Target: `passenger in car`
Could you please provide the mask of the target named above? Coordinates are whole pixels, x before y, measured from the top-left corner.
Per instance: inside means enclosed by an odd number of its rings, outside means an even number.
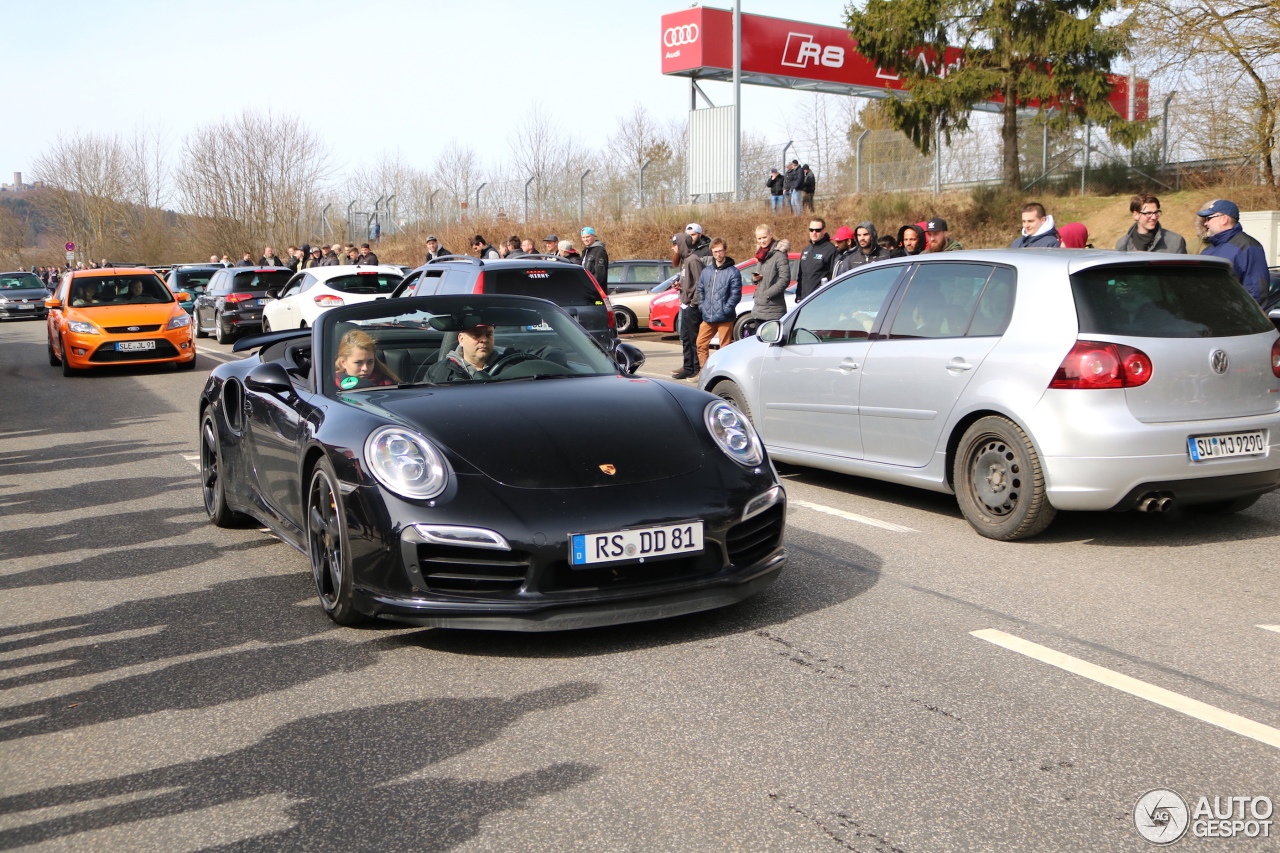
[[[96,289],[94,285],[87,283],[77,286],[71,302],[73,307],[82,307],[90,305],[100,304],[96,294]]]
[[[385,364],[378,359],[376,351],[376,342],[368,333],[358,329],[354,329],[345,333],[340,341],[336,363],[335,383],[341,390],[352,390],[362,388],[398,385],[400,381]]]

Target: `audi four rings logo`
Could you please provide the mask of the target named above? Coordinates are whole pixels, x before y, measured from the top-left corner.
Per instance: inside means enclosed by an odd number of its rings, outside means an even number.
[[[663,42],[666,47],[675,47],[695,43],[699,36],[699,29],[696,23],[669,28],[664,32]]]
[[[1224,374],[1227,370],[1229,366],[1229,356],[1222,350],[1215,350],[1211,355],[1211,365],[1216,374]]]

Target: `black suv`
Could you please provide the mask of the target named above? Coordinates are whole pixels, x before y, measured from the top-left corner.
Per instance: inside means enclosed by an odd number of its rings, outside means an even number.
[[[209,280],[204,293],[196,296],[193,317],[196,338],[212,334],[219,344],[230,343],[244,331],[260,329],[262,322],[262,307],[265,303],[267,288],[282,288],[293,274],[288,268],[274,267],[255,268],[245,267],[217,269]]]
[[[467,255],[440,257],[410,272],[392,294],[392,298],[401,297],[476,293],[527,296],[545,299],[560,305],[609,353],[613,353],[618,341],[612,311],[604,293],[581,266],[549,256],[484,261]]]

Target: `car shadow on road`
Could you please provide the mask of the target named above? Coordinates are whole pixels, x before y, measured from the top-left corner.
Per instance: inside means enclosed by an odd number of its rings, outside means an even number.
[[[183,489],[191,489],[197,474],[193,469],[188,477],[137,477],[86,481],[76,485],[37,490],[24,489],[6,494],[0,491],[0,512],[9,517],[25,514],[41,515],[49,513],[98,508],[131,501],[150,498]]]
[[[456,654],[506,657],[569,658],[611,654],[698,641],[756,631],[846,602],[870,590],[878,582],[882,560],[877,554],[848,542],[805,531],[802,535],[805,547],[791,550],[788,564],[772,587],[746,601],[727,607],[660,620],[614,626],[548,633],[489,632],[441,629],[408,632],[383,640],[390,646],[413,646]]]
[[[159,455],[188,449],[189,445],[177,443],[163,443],[150,440],[110,440],[54,445],[37,449],[0,452],[0,476],[10,476],[48,473],[53,471],[86,469],[140,462],[152,462]]]
[[[573,762],[558,763],[496,781],[420,776],[427,767],[495,741],[527,713],[549,711],[592,698],[600,688],[590,682],[569,682],[504,699],[495,697],[416,700],[326,713],[298,719],[272,729],[258,743],[222,755],[87,783],[62,785],[0,799],[0,815],[69,806],[122,795],[136,795],[130,802],[89,808],[0,831],[0,848],[7,849],[120,825],[183,814],[271,795],[283,795],[292,801],[283,809],[294,825],[203,850],[227,853],[286,850],[385,853],[389,850],[443,851],[475,838],[487,816],[527,805],[531,800],[581,785],[599,774],[600,768]],[[269,815],[263,823],[279,823]]]
[[[0,559],[11,559],[61,553],[83,549],[97,550],[129,547],[171,538],[209,525],[201,507],[194,505],[189,508],[151,509],[82,518],[69,523],[24,528],[8,532],[0,541]]]

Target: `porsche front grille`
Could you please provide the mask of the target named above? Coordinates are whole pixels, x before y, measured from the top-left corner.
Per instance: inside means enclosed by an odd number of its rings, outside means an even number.
[[[431,592],[472,596],[499,596],[518,591],[524,583],[530,567],[529,556],[523,552],[482,550],[474,548],[420,543],[417,547],[418,564],[424,585]]]
[[[726,542],[730,560],[736,565],[750,565],[763,559],[781,545],[783,533],[785,504],[776,504],[767,510],[730,528]]]

